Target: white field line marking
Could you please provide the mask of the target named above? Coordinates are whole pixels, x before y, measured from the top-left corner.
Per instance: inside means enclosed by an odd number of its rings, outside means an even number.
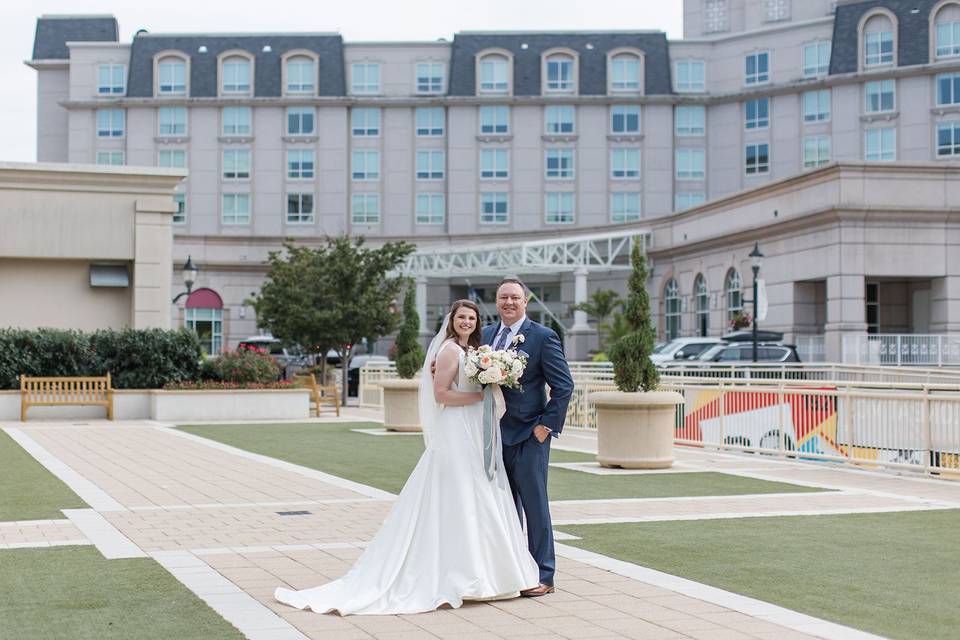
[[[852,490],[848,491],[798,492],[719,495],[662,497],[640,498],[559,500],[551,501],[551,505],[576,505],[581,504],[586,505],[601,504],[636,504],[670,502],[705,502],[760,498],[819,498],[839,496],[862,495],[859,491]]]
[[[97,549],[108,559],[147,557],[146,553],[96,511],[92,509],[63,509],[64,513],[83,534],[96,545]]]
[[[95,543],[85,539],[74,539],[72,540],[48,540],[40,542],[27,542],[0,544],[0,550],[7,549],[30,548],[47,548],[65,546],[91,546]]]
[[[110,511],[126,511],[125,507],[115,500],[92,482],[58,459],[18,428],[4,427],[4,431],[48,470],[63,482],[87,504],[94,509],[101,512]]]
[[[395,495],[388,492],[319,471],[263,455],[254,453],[179,430],[161,426],[154,426],[160,431],[179,437],[234,455],[288,471],[313,479],[372,498],[383,499],[395,499]]]
[[[133,512],[168,511],[203,509],[236,508],[268,508],[279,507],[312,506],[332,504],[347,504],[392,501],[396,498],[365,498],[354,498],[269,502],[229,503],[212,503],[169,505],[156,505],[131,507],[127,510]]]
[[[351,432],[374,436],[422,436],[422,433],[418,432],[400,432],[392,431],[382,428],[380,429],[350,429]]]
[[[614,559],[592,552],[563,544],[556,544],[557,555],[645,583],[663,588],[756,618],[828,640],[884,640],[878,636],[793,611],[782,607],[651,569],[635,564]]]

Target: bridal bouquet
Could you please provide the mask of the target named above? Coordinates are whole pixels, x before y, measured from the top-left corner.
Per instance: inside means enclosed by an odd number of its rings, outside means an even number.
[[[526,357],[518,354],[516,350],[511,349],[496,351],[486,344],[476,349],[470,349],[466,355],[465,372],[469,380],[484,385],[494,384],[504,387],[517,389],[521,388],[519,381],[524,372],[526,364]]]

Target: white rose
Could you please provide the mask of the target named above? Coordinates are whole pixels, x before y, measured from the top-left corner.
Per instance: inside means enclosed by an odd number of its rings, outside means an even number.
[[[513,361],[511,368],[512,372],[516,375],[518,375],[522,373],[524,369],[524,363],[518,359]]]
[[[464,368],[465,372],[468,377],[472,377],[476,375],[478,371],[477,367],[475,366],[473,362],[467,362]]]

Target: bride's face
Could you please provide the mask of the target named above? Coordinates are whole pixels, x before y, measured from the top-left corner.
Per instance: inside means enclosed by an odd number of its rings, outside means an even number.
[[[466,340],[474,331],[477,325],[478,320],[475,312],[471,309],[467,307],[459,307],[454,314],[453,323],[454,330],[461,339]]]

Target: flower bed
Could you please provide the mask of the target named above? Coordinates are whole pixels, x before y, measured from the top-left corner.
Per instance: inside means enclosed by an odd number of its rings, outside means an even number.
[[[289,389],[300,388],[291,381],[280,381],[268,383],[248,383],[226,382],[210,380],[188,382],[172,383],[164,385],[163,390],[168,391],[205,391],[209,390],[216,391],[239,390],[266,390]]]

